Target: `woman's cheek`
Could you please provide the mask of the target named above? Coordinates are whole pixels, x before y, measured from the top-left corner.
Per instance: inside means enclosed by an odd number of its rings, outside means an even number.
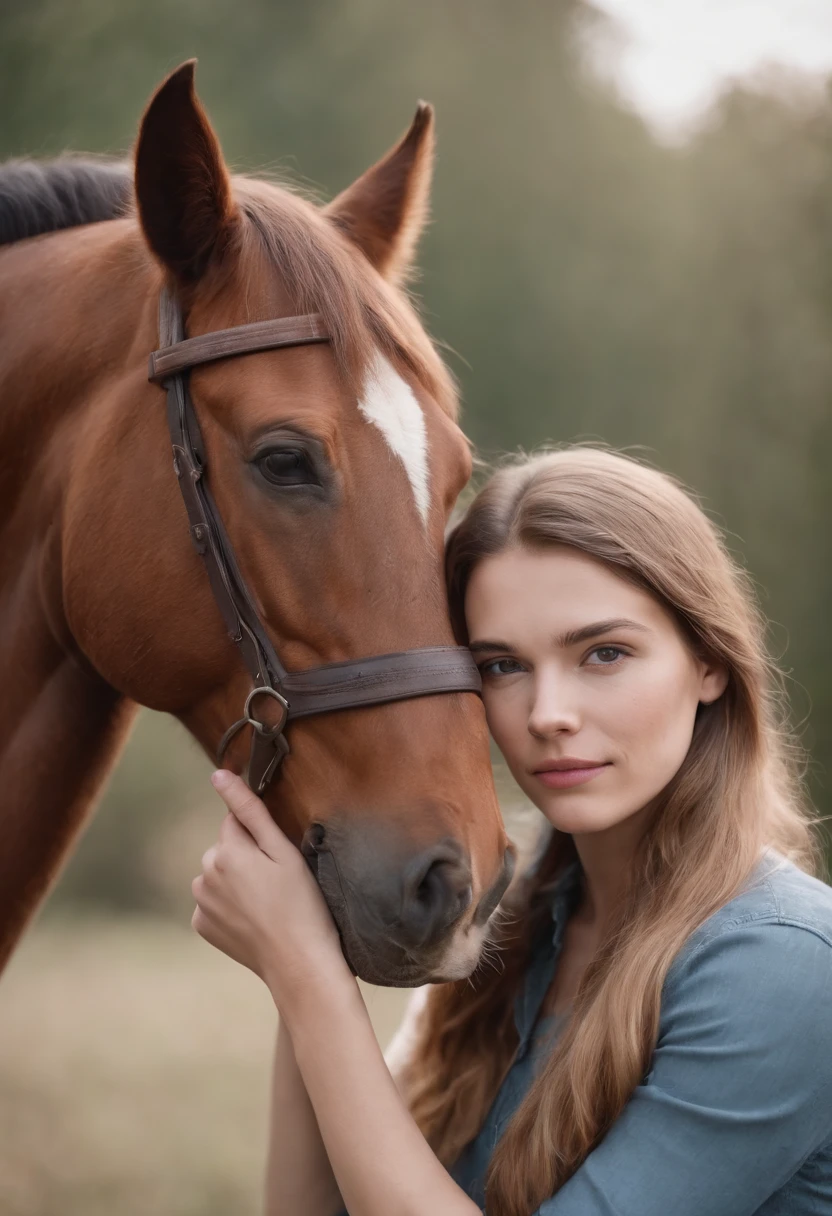
[[[657,673],[629,698],[628,704],[622,708],[618,733],[622,752],[626,759],[625,768],[633,797],[643,805],[659,794],[678,772],[689,749],[697,703],[691,697],[684,678],[685,673],[665,670]]]
[[[483,698],[488,728],[497,746],[509,765],[513,768],[526,732],[526,721],[518,711],[517,706],[512,707],[512,698],[489,689],[483,689]]]

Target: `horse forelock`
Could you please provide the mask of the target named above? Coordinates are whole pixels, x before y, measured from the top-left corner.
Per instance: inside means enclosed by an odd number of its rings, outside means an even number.
[[[457,418],[458,398],[455,381],[431,342],[406,292],[383,281],[341,232],[327,220],[316,205],[295,192],[270,182],[239,176],[233,179],[234,191],[244,222],[240,236],[243,247],[255,245],[267,255],[299,313],[318,312],[323,316],[340,369],[359,394],[371,383],[380,356],[409,371],[450,418]]]

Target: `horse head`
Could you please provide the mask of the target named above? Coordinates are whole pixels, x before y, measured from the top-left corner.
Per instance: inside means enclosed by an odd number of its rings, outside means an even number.
[[[251,688],[251,679],[227,633],[190,534],[171,464],[161,392],[141,379],[148,353],[159,343],[155,315],[163,285],[180,301],[188,337],[298,313],[320,313],[330,341],[217,360],[191,370],[189,388],[204,448],[210,486],[238,565],[274,649],[289,672],[412,648],[453,645],[443,574],[443,538],[449,513],[471,470],[469,447],[457,424],[454,386],[401,287],[426,215],[433,154],[433,111],[422,104],[402,141],[326,207],[270,182],[230,176],[214,132],[196,96],[190,62],[173,73],[154,95],[142,120],[135,156],[135,223],[124,270],[142,301],[106,426],[92,428],[86,439],[87,478],[74,490],[66,529],[67,611],[72,631],[88,661],[119,691],[145,705],[175,714],[212,756]],[[375,983],[406,986],[467,976],[478,961],[489,921],[510,878],[513,859],[495,797],[482,703],[471,692],[428,696],[316,715],[289,725],[289,754],[264,796],[271,813],[312,864],[356,973]],[[231,742],[225,765],[243,771],[248,747],[242,733]]]

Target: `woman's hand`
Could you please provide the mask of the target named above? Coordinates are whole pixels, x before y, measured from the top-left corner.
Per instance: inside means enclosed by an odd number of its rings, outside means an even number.
[[[343,955],[337,929],[320,890],[303,857],[273,821],[262,801],[236,776],[222,769],[212,775],[212,782],[230,811],[220,827],[218,842],[202,857],[203,873],[191,884],[197,907],[192,920],[193,928],[207,941],[256,973],[267,983],[279,1008],[305,985],[320,982],[325,975],[328,986],[342,977],[354,983]]]
[[[273,822],[262,802],[236,776],[221,770],[211,778],[230,811],[221,827],[219,841],[203,858],[203,873],[192,885],[197,907],[192,924],[206,940],[260,975],[270,988],[291,1041],[284,1045],[295,1057],[279,1059],[269,1187],[270,1207],[280,1211],[332,1210],[342,1196],[347,1209],[358,1216],[379,1216],[435,1211],[451,1216],[478,1216],[479,1211],[447,1174],[417,1128],[386,1066],[358,988],[341,951],[337,930],[321,893],[303,858]],[[287,1117],[295,1120],[288,1136],[283,1127]],[[305,1108],[299,1088],[304,1089],[312,1109]],[[302,1189],[304,1208],[296,1204],[297,1188]]]

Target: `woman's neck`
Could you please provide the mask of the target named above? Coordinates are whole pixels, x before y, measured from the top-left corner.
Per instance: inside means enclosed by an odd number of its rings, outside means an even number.
[[[601,929],[611,922],[628,888],[634,859],[652,807],[648,806],[606,829],[595,832],[573,833],[573,838],[585,877],[583,894],[576,913],[585,924]]]

